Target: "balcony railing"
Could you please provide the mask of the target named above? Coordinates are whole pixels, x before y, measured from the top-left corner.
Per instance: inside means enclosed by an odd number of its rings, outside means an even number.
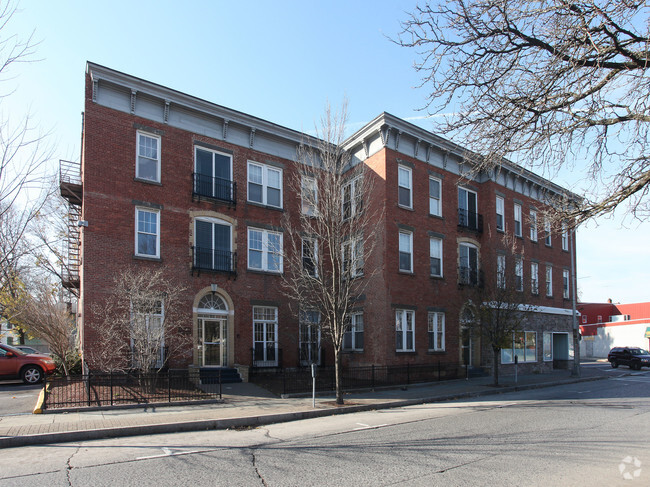
[[[236,204],[236,182],[226,179],[214,177],[196,173],[193,173],[193,198],[202,198],[221,201],[234,205]]]
[[[479,286],[479,287],[483,285],[483,272],[480,270],[475,268],[460,266],[458,269],[458,281],[460,285],[471,286]]]
[[[483,233],[483,217],[482,215],[472,211],[458,208],[458,225],[459,227],[468,229],[479,233]]]
[[[212,249],[210,248],[192,247],[193,255],[193,270],[217,272],[224,272],[232,274],[236,274],[236,252],[232,252]]]

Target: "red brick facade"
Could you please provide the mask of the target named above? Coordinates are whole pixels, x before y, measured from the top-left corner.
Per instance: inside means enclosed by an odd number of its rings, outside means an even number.
[[[103,302],[120,270],[128,266],[147,268],[163,266],[172,279],[187,290],[187,333],[193,335],[192,363],[201,366],[197,341],[197,308],[200,298],[211,293],[210,284],[218,284],[218,293],[228,307],[228,353],[224,365],[251,365],[253,341],[253,306],[266,306],[278,308],[278,346],[282,351],[279,366],[297,366],[299,345],[298,318],[281,292],[281,276],[248,269],[248,229],[252,227],[281,230],[283,213],[298,214],[301,196],[290,192],[286,183],[296,164],[290,153],[303,136],[298,133],[89,63],[86,85],[82,164],[83,192],[83,219],[89,223],[82,233],[80,331],[84,351],[96,345],[92,304]],[[382,220],[377,222],[378,244],[367,264],[379,267],[359,304],[364,320],[364,350],[346,354],[343,363],[360,365],[447,362],[462,362],[459,313],[467,297],[459,283],[459,242],[470,242],[478,249],[479,265],[485,279],[496,279],[496,254],[503,246],[496,224],[496,195],[504,197],[506,233],[514,228],[514,203],[522,206],[522,237],[516,240],[523,258],[523,288],[533,305],[559,311],[538,328],[537,365],[542,369],[542,332],[569,332],[565,310],[571,309],[571,301],[563,296],[563,271],[571,269],[571,256],[560,234],[551,236],[551,246],[546,246],[540,210],[538,242],[531,242],[528,217],[531,208],[542,209],[542,193],[562,190],[533,174],[528,178],[516,174],[516,166],[502,178],[465,181],[457,173],[463,159],[453,145],[429,134],[430,140],[422,139],[422,130],[385,113],[349,139],[349,149],[372,170],[376,181],[372,200],[384,208]],[[230,223],[232,230],[232,251],[236,253],[236,274],[193,271],[194,218],[204,216]],[[232,155],[232,177],[237,189],[235,204],[193,199],[194,147],[203,146]],[[247,202],[247,161],[254,161],[283,170],[282,209]],[[158,213],[160,251],[158,259],[135,256],[136,208],[150,208]],[[136,143],[138,131],[160,137],[160,183],[136,179]],[[476,192],[478,213],[482,215],[482,233],[458,226],[458,184]],[[395,320],[397,309],[414,311],[413,351],[396,351]],[[444,351],[429,351],[428,312],[445,313]],[[399,230],[412,234],[412,267],[410,273],[399,270]],[[398,166],[410,169],[412,208],[398,205]],[[442,277],[430,276],[430,235],[442,237]],[[441,180],[441,216],[429,215],[429,175]],[[539,295],[531,295],[530,262],[539,264]],[[552,296],[545,296],[545,267],[552,266]],[[475,343],[474,364],[486,362]],[[188,360],[172,357],[172,366],[186,366]],[[325,362],[331,364],[332,354],[325,344]],[[429,158],[430,151],[443,154],[440,159]],[[375,123],[379,130],[363,135]]]

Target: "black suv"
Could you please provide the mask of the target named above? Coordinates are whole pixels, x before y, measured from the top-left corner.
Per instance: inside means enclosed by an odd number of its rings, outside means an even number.
[[[644,349],[633,347],[613,347],[608,354],[608,360],[613,368],[616,368],[620,365],[627,365],[632,369],[639,370],[643,367],[650,367],[650,354]]]

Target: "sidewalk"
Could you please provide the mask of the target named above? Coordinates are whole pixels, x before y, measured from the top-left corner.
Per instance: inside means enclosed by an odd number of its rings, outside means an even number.
[[[0,416],[0,448],[28,445],[82,441],[102,438],[253,426],[368,410],[491,395],[521,390],[593,380],[603,379],[611,376],[602,367],[582,365],[581,378],[571,377],[570,371],[562,370],[547,374],[520,375],[515,385],[514,376],[500,377],[501,388],[491,387],[492,377],[484,377],[465,380],[446,381],[423,385],[412,385],[404,390],[400,388],[344,394],[345,405],[336,407],[333,396],[316,397],[316,408],[312,408],[312,398],[280,398],[250,383],[223,385],[223,403],[190,406],[141,407],[130,409],[85,411],[31,415]]]

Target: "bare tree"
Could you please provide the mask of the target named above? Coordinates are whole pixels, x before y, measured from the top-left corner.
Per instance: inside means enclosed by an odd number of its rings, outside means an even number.
[[[403,29],[395,43],[418,50],[419,58],[414,68],[422,74],[422,86],[429,91],[426,107],[431,114],[443,114],[451,108],[452,112],[436,129],[459,138],[465,146],[484,157],[476,159],[475,171],[492,170],[508,156],[522,165],[544,169],[553,174],[563,167],[571,169],[577,164],[586,164],[593,197],[575,206],[555,204],[564,208],[560,216],[577,224],[591,217],[609,213],[625,202],[632,215],[641,218],[647,217],[650,204],[648,197],[650,178],[648,136],[650,124],[650,8],[646,2],[590,0],[547,0],[536,2],[521,0],[455,0],[437,2],[416,8],[402,25]]]
[[[155,269],[145,268],[127,268],[115,277],[113,289],[104,305],[93,306],[93,331],[96,335],[93,345],[84,351],[86,362],[91,369],[105,371],[135,369],[146,372],[160,369],[167,365],[170,358],[187,353],[188,345],[191,341],[191,328],[188,329],[183,287],[166,276],[164,268]]]
[[[313,326],[314,320],[308,318],[311,312],[317,312],[320,318],[318,326],[333,347],[336,383],[336,402],[342,405],[341,376],[341,352],[346,334],[349,330],[351,313],[372,277],[375,266],[364,265],[372,253],[376,240],[373,226],[380,218],[380,210],[372,202],[373,173],[362,163],[355,164],[350,155],[343,147],[348,107],[344,104],[340,113],[334,113],[328,105],[316,133],[321,138],[304,144],[299,148],[297,169],[289,177],[288,184],[293,193],[300,196],[300,209],[297,215],[293,212],[286,212],[283,221],[285,240],[285,271],[283,275],[284,292],[297,307],[302,326]],[[313,362],[317,357],[305,357]]]
[[[523,283],[523,253],[519,248],[514,237],[505,235],[502,240],[503,248],[497,255],[495,268],[491,270],[492,279],[486,279],[477,286],[470,288],[469,299],[462,311],[461,322],[469,324],[482,340],[492,351],[493,383],[496,387],[499,383],[499,364],[502,349],[511,347],[516,333],[521,331],[522,326],[525,322],[527,314],[536,308],[528,303],[529,295]]]
[[[49,282],[45,281],[39,283],[31,294],[24,293],[20,300],[14,301],[14,305],[19,309],[14,310],[21,323],[29,332],[29,334],[42,339],[48,344],[51,353],[59,359],[64,369],[65,375],[69,376],[68,360],[76,349],[76,326],[74,317],[66,303],[60,299],[60,290],[53,286]]]

